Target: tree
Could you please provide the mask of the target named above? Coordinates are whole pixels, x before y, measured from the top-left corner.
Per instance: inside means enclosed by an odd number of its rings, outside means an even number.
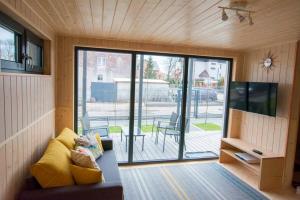
[[[167,61],[166,65],[167,63],[167,70],[168,68],[167,73],[167,81],[171,82],[171,77],[170,77],[172,72],[176,69],[176,65],[178,61],[179,63],[180,59],[181,58],[173,57],[168,57],[166,63]]]
[[[218,81],[218,87],[223,87],[224,85],[224,77],[221,77]]]
[[[0,40],[0,56],[2,59],[9,60],[14,60],[15,53],[14,52],[14,40],[10,39],[6,39],[8,40]]]
[[[146,68],[144,73],[144,77],[147,79],[155,79],[156,77],[156,73],[154,69],[154,65],[153,58],[150,56],[147,62]]]

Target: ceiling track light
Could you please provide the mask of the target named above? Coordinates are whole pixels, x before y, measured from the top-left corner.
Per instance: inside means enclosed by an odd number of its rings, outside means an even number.
[[[228,19],[228,15],[226,13],[224,7],[222,10],[222,21],[227,21]]]
[[[246,18],[242,15],[237,11],[236,10],[236,15],[237,15],[240,22],[241,24],[245,19]]]
[[[249,11],[248,16],[249,25],[252,26],[254,23],[250,12]]]
[[[237,16],[240,22],[240,23],[244,22],[246,18],[248,18],[249,25],[253,25],[254,24],[253,21],[251,14],[255,12],[253,11],[239,8],[231,7],[220,7],[218,8],[222,9],[222,21],[227,21],[229,17],[228,16],[226,12],[226,10],[233,11],[237,12],[236,13],[236,17]],[[247,16],[240,14],[242,13],[246,13],[249,15],[246,17]]]

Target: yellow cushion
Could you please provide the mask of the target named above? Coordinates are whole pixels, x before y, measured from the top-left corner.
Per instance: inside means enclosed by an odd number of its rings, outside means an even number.
[[[69,128],[65,128],[56,139],[60,141],[62,143],[69,149],[74,149],[75,144],[75,140],[73,139],[80,137],[77,134],[70,129]]]
[[[70,166],[73,177],[77,185],[78,184],[80,185],[85,184],[91,184],[95,183],[102,182],[102,171],[98,169],[86,168],[74,165],[72,165]]]
[[[70,150],[68,149],[61,143],[57,139],[52,139],[49,143],[47,148],[44,154],[40,160],[31,167],[31,173],[36,179],[43,188],[49,188],[53,187],[73,185],[74,183],[71,172],[70,167],[71,162],[70,155]]]
[[[100,148],[103,154],[104,151],[104,148],[103,147],[101,138],[98,132],[97,134],[96,132],[95,136]]]

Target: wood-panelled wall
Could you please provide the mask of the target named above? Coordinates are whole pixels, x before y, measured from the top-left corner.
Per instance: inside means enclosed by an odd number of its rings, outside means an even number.
[[[54,134],[55,121],[54,120],[55,115],[54,94],[52,82],[52,77],[47,77],[32,75],[0,75],[0,158],[1,162],[0,169],[0,199],[6,200],[13,199],[17,195],[25,177],[29,175],[29,166],[38,160],[43,152],[45,147],[49,140]]]
[[[114,49],[132,50],[154,52],[159,52],[206,56],[226,57],[234,59],[233,72],[234,77],[240,73],[243,65],[243,58],[241,53],[233,51],[217,49],[201,48],[182,46],[161,45],[148,43],[140,43],[125,41],[121,41],[105,39],[79,38],[75,37],[61,36],[57,38],[57,57],[56,80],[56,132],[61,131],[65,126],[73,129],[74,115],[74,47],[77,46],[90,47]]]
[[[278,87],[277,117],[271,117],[252,113],[233,110],[231,111],[232,119],[234,119],[230,125],[231,137],[236,137],[255,145],[264,151],[266,151],[280,154],[286,157],[293,153],[287,149],[296,144],[293,142],[289,139],[295,137],[296,133],[294,126],[291,120],[292,109],[298,109],[295,106],[299,104],[299,100],[294,95],[300,91],[295,91],[295,80],[297,44],[296,41],[250,51],[245,53],[244,64],[243,71],[237,79],[241,81],[266,82],[270,82],[279,83]],[[262,68],[262,62],[269,52],[274,56],[274,67],[269,71]],[[290,183],[290,173],[291,169],[286,168],[293,163],[293,159],[286,160],[286,167],[285,182],[288,186]],[[291,106],[294,99],[294,108]]]
[[[0,0],[0,10],[12,17],[40,36],[45,39],[45,53],[44,58],[46,70],[45,75],[13,74],[0,72],[0,158],[1,162],[0,167],[0,200],[10,200],[15,199],[25,179],[29,174],[29,169],[30,165],[39,159],[45,148],[50,138],[55,135],[55,83],[54,78],[55,70],[55,39],[54,32],[50,26],[28,5],[23,0]]]
[[[270,82],[279,83],[278,88],[277,117],[271,117],[252,113],[242,112],[240,138],[261,148],[262,150],[276,153],[285,154],[288,132],[288,128],[290,108],[289,108],[291,101],[295,64],[295,59],[297,43],[293,42],[285,44],[253,51],[245,54],[245,64],[243,76],[243,81],[266,82]],[[274,67],[269,71],[262,68],[262,60],[269,52],[274,55]]]

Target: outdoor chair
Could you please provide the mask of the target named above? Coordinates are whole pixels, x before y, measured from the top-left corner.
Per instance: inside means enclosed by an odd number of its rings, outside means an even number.
[[[91,127],[90,119],[88,115],[88,113],[86,113],[81,119],[82,129],[83,127],[83,133],[84,135],[90,133],[99,133],[101,137],[108,137],[109,135],[109,124],[108,117],[105,118],[107,119],[103,121],[101,120],[102,125],[98,126],[95,126]],[[101,121],[99,120],[94,120],[97,121]]]
[[[163,144],[163,153],[165,149],[166,136],[174,136],[175,140],[175,142],[179,142],[180,132],[180,128],[181,122],[180,124],[181,118],[179,117],[177,121],[177,124],[175,129],[170,129],[166,128],[162,131],[158,131],[164,135]],[[187,133],[187,130],[186,132],[189,123],[189,119],[186,119],[185,129],[185,133]],[[184,140],[184,147],[186,150],[185,142]]]
[[[173,111],[169,120],[156,120],[156,118],[153,119],[152,132],[152,137],[155,130],[154,130],[156,127],[156,133],[155,144],[159,143],[158,142],[158,132],[163,130],[167,128],[168,129],[174,129],[176,128],[176,124],[178,117],[177,113],[174,112]]]

